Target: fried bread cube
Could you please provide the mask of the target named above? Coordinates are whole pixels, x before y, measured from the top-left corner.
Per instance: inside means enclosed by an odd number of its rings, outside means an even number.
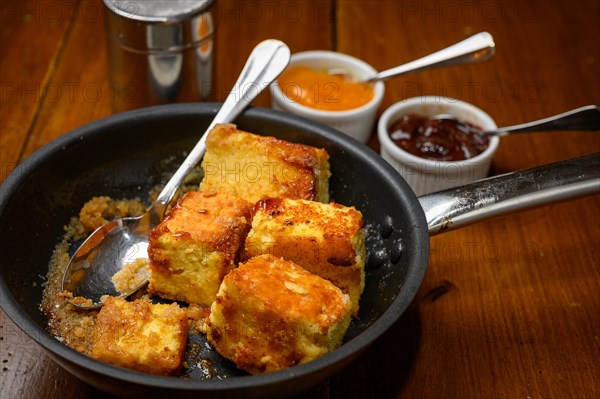
[[[228,194],[216,193],[189,192],[182,197],[159,225],[151,230],[148,251],[150,262],[149,292],[165,298],[205,306],[211,306],[224,276],[234,267],[239,257],[239,253],[249,228],[251,204],[243,199]]]
[[[163,375],[175,374],[181,369],[186,349],[188,332],[188,322],[186,312],[176,304],[153,304],[140,300],[129,302],[121,298],[109,297],[97,316],[93,334],[92,357],[98,360],[124,367],[154,374]]]
[[[340,346],[350,322],[351,305],[348,296],[328,281],[310,273],[298,265],[270,255],[262,255],[253,258],[242,264],[225,277],[211,311],[207,325],[209,341],[221,355],[233,361],[237,367],[253,374],[270,373],[313,360]]]
[[[200,190],[208,192],[224,192],[231,193],[254,203],[264,197],[285,197],[314,200],[324,202],[329,202],[329,179],[330,175],[329,156],[325,150],[301,144],[293,143],[275,138],[258,135],[239,130],[232,124],[221,124],[216,126],[209,132],[206,143],[207,150],[202,162],[202,166],[205,175],[200,185]]]
[[[312,201],[274,198],[260,200],[253,208],[252,227],[246,239],[243,255],[244,260],[260,254],[271,254],[291,261],[311,272],[332,282],[351,298],[353,315],[358,315],[359,300],[364,288],[365,276],[364,270],[366,254],[362,214],[357,209],[334,203],[324,204]]]

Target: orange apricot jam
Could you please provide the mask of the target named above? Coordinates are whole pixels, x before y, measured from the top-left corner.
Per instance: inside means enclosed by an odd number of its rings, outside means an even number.
[[[360,107],[368,103],[374,96],[374,90],[370,84],[354,82],[343,75],[332,75],[326,72],[302,66],[293,66],[286,69],[281,75],[278,80],[279,87],[284,95],[295,102],[311,108],[327,111],[344,111]]]

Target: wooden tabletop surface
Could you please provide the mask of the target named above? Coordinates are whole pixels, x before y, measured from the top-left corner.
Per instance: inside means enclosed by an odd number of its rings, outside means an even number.
[[[600,199],[597,195],[498,218],[431,238],[430,262],[423,284],[407,313],[359,359],[337,375],[302,396],[309,398],[600,398]],[[357,56],[381,70],[418,58],[483,30],[493,34],[498,51],[488,63],[422,72],[386,82],[385,99],[379,111],[404,98],[425,95],[444,95],[468,101],[486,110],[502,126],[533,120],[588,104],[600,104],[600,1],[300,1],[218,1],[214,11],[217,22],[214,101],[223,101],[255,43],[267,38],[281,38],[295,52],[313,49],[335,50]],[[30,153],[77,126],[111,115],[101,0],[2,1],[0,14],[1,106],[0,166],[2,180]],[[0,398],[100,398],[108,397],[61,369],[0,311]],[[600,151],[599,132],[540,133],[503,138],[493,163],[493,174],[521,169]],[[269,106],[268,93],[256,100],[256,105]],[[379,144],[373,139],[370,143],[376,150]]]

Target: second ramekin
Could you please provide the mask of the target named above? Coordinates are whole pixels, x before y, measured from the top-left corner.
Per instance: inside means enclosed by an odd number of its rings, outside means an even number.
[[[392,124],[407,114],[415,114],[423,116],[431,116],[439,114],[450,114],[460,120],[469,122],[485,130],[492,130],[497,128],[496,123],[488,114],[476,106],[457,99],[437,96],[423,96],[406,99],[394,104],[384,111],[378,122],[378,136],[381,146],[380,152],[382,157],[400,173],[417,195],[422,195],[437,191],[462,185],[487,177],[493,156],[499,144],[499,137],[492,137],[486,150],[480,154],[470,159],[462,161],[440,161],[421,158],[402,149],[393,142],[389,135],[389,130]]]

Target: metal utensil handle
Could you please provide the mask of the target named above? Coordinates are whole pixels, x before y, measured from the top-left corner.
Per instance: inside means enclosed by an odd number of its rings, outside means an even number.
[[[600,108],[594,105],[588,105],[554,116],[530,122],[497,129],[497,131],[485,131],[480,134],[484,135],[488,134],[492,135],[496,135],[500,137],[515,133],[521,133],[537,131],[583,130],[596,130],[600,129]]]
[[[486,179],[467,185],[419,197],[419,201],[425,212],[430,235],[434,235],[499,215],[576,197],[600,192],[600,153],[589,155],[547,165]]]
[[[481,32],[451,46],[424,57],[402,65],[380,72],[366,81],[380,80],[384,81],[392,77],[415,71],[442,66],[458,65],[462,64],[485,61],[492,57],[495,52],[495,44],[492,35],[486,32]]]
[[[187,174],[193,169],[203,156],[206,150],[206,141],[207,133],[218,123],[230,123],[285,69],[289,62],[291,53],[287,45],[281,41],[270,39],[260,43],[254,48],[239,77],[225,101],[204,134],[160,193],[154,205],[155,208],[163,208],[157,213],[163,214],[164,210],[171,200]]]

